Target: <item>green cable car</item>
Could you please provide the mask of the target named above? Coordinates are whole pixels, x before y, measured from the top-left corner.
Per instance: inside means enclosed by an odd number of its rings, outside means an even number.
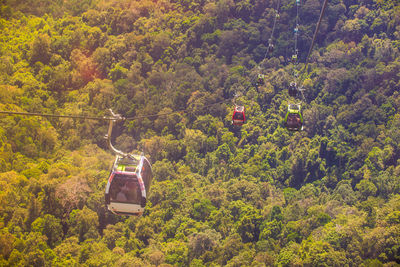
[[[285,127],[290,131],[298,131],[303,130],[303,118],[301,112],[301,108],[300,104],[289,104],[288,106],[288,110],[284,120]]]

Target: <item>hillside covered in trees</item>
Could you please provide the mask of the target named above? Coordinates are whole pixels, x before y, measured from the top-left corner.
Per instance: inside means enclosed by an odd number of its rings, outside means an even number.
[[[302,104],[305,130],[293,133],[286,130],[282,123],[289,103],[301,100],[289,97],[287,88],[294,78],[293,65],[289,60],[294,52],[296,0],[281,0],[274,37],[275,51],[265,57],[276,13],[277,0],[56,0],[0,0],[0,111],[28,112],[96,116],[108,116],[108,108],[130,119],[116,125],[113,142],[122,151],[144,152],[152,163],[154,177],[145,213],[140,217],[117,216],[107,211],[104,202],[104,191],[114,156],[104,140],[108,125],[106,121],[26,116],[0,116],[0,266],[399,266],[400,256],[400,5],[397,0],[329,0],[306,71],[302,73],[304,93]],[[319,0],[301,0],[299,12],[299,69],[303,68],[323,2]],[[247,122],[241,127],[231,125],[234,94],[246,108]],[[253,84],[259,72],[265,74],[265,85],[257,87]]]

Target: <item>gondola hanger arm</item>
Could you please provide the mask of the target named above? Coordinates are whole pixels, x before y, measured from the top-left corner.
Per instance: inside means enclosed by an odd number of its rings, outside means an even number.
[[[130,157],[130,155],[129,153],[125,153],[117,149],[112,145],[112,140],[111,142],[112,137],[112,133],[113,127],[115,122],[124,120],[126,119],[119,114],[115,114],[110,108],[109,110],[112,116],[110,120],[109,121],[109,126],[107,134],[105,135],[105,139],[106,139],[111,150],[117,155],[124,157]]]

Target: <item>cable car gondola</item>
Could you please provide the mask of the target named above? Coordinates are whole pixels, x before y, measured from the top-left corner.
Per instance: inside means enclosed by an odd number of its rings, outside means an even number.
[[[273,43],[269,43],[268,46],[268,54],[272,55],[271,54],[273,53],[274,49],[274,44]]]
[[[298,55],[297,54],[293,54],[291,59],[292,63],[297,64],[298,59]]]
[[[289,104],[288,106],[288,110],[284,120],[285,127],[290,131],[298,131],[303,130],[303,117],[302,117],[300,104]]]
[[[296,82],[291,82],[289,87],[288,92],[291,97],[296,97],[298,92],[297,86]]]
[[[271,38],[270,40],[269,38],[268,45],[268,49],[267,47],[268,54],[272,54],[274,50],[274,45]]]
[[[150,163],[144,155],[137,155],[125,153],[114,148],[111,142],[111,138],[113,123],[118,120],[124,120],[120,115],[113,113],[110,109],[110,111],[115,119],[110,120],[108,134],[105,136],[112,151],[116,154],[116,158],[111,170],[107,185],[105,191],[105,201],[108,210],[115,214],[122,215],[136,215],[140,216],[144,211],[149,193],[152,177],[152,171]]]
[[[232,123],[233,125],[237,125],[242,126],[245,121],[245,107],[243,106],[235,106],[234,112],[232,116]]]
[[[258,86],[264,85],[265,81],[265,75],[263,74],[258,74],[258,76],[256,84]]]
[[[141,215],[144,211],[149,191],[152,178],[152,173],[151,166],[146,157],[139,155],[129,155],[125,157],[117,155],[110,174],[106,188],[105,193],[106,204],[108,209],[115,214],[122,215]]]

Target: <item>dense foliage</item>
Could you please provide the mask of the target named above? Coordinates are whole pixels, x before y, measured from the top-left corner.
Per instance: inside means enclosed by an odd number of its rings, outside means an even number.
[[[0,0],[0,110],[66,114],[107,115],[108,107],[128,118],[187,109],[170,115],[129,120],[117,126],[115,144],[123,151],[144,151],[151,161],[155,177],[146,212],[139,218],[117,216],[107,212],[104,203],[104,191],[113,157],[103,137],[108,125],[102,121],[0,115],[0,266],[122,266],[384,266],[393,266],[400,262],[400,52],[400,8],[398,0],[329,0],[304,82],[306,103],[302,106],[306,130],[290,134],[281,124],[290,101],[287,89],[293,78],[293,65],[287,59],[293,54],[293,30],[296,12],[294,0],[282,0],[273,55],[264,58],[275,14],[276,0],[221,0],[217,1],[151,0]],[[322,4],[321,0],[305,0],[301,4],[299,41],[300,63],[305,60]],[[230,125],[233,106],[230,100],[236,92],[246,108],[248,121],[241,128]],[[266,73],[266,84],[257,88],[252,84],[259,71]]]

